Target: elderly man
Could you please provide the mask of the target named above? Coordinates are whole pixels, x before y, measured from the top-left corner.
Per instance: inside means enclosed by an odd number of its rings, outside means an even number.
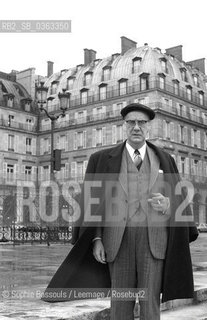
[[[192,216],[189,206],[185,205],[185,210],[180,214],[187,217],[186,222],[182,224],[175,219],[180,216],[175,213],[184,199],[182,194],[175,193],[175,188],[180,182],[178,171],[173,158],[161,149],[146,141],[151,124],[155,116],[154,111],[148,107],[134,102],[122,109],[121,114],[125,123],[127,138],[125,142],[112,148],[99,151],[91,155],[86,172],[86,181],[88,175],[96,177],[100,174],[106,177],[110,177],[116,181],[118,201],[117,205],[118,219],[114,223],[113,212],[108,213],[108,208],[115,208],[109,204],[113,201],[112,194],[105,192],[101,188],[99,193],[100,201],[95,210],[96,216],[102,216],[105,222],[107,217],[107,223],[91,228],[89,227],[85,229],[71,252],[61,266],[47,288],[62,287],[102,287],[107,286],[111,283],[112,288],[125,290],[129,288],[138,290],[140,301],[140,320],[160,320],[160,293],[162,293],[162,301],[183,298],[191,298],[193,294],[193,283],[192,268],[189,247],[189,242],[194,240],[199,236],[192,220]],[[112,296],[111,311],[111,320],[134,320],[133,312],[135,299],[116,300]],[[83,207],[83,217],[87,210]],[[110,283],[109,279],[108,269],[110,272]],[[110,216],[112,222],[110,226]]]

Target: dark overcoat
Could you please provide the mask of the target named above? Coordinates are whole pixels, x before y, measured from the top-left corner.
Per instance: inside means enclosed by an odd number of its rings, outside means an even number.
[[[189,245],[190,242],[196,240],[198,233],[194,223],[175,224],[175,218],[173,214],[183,201],[185,194],[180,195],[175,193],[171,195],[171,226],[169,226],[169,232],[168,243],[164,267],[162,285],[162,302],[175,299],[192,298],[194,289],[193,280],[192,266]],[[50,282],[45,292],[44,300],[49,302],[62,301],[61,298],[48,298],[50,292],[57,289],[66,288],[110,288],[110,276],[107,264],[98,263],[93,256],[92,251],[92,242],[94,235],[94,227],[86,227],[80,234],[78,228],[76,228],[73,236],[73,240],[75,244],[66,258],[60,266]],[[91,155],[86,172],[88,174],[118,174],[121,166],[122,153],[126,142],[112,148],[99,151]],[[164,178],[174,189],[180,179],[174,159],[160,148],[147,141],[148,146],[152,148],[160,160],[160,168],[164,173]],[[184,211],[184,215],[192,215],[189,205]],[[68,298],[63,300],[71,300],[73,297]]]

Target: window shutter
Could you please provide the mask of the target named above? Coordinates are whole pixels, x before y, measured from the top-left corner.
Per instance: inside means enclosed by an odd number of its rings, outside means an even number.
[[[52,152],[51,151],[51,136],[48,140],[48,153]]]
[[[18,180],[20,179],[19,170],[19,164],[15,164],[14,168],[15,172],[15,179]]]
[[[85,160],[83,163],[83,174],[84,176],[87,168],[88,162],[88,160]]]
[[[189,168],[190,170],[189,165],[189,158],[186,158],[185,161],[185,173],[188,174],[189,174]]]
[[[194,159],[190,159],[191,165],[191,174],[194,175],[195,175],[195,170]]]
[[[117,142],[116,126],[117,125],[113,125],[112,128],[112,144],[116,144]]]
[[[87,135],[86,131],[83,131],[83,148],[86,148],[87,138],[86,133]]]
[[[92,147],[96,147],[96,129],[92,129]]]
[[[77,176],[77,163],[75,162],[71,162],[71,178],[74,178],[74,180]]]
[[[174,141],[174,137],[175,139],[174,134],[174,124],[172,121],[170,124],[170,134],[171,132],[170,138],[173,142]]]
[[[106,145],[106,127],[103,127],[102,130],[102,145]]]
[[[5,178],[6,180],[7,174],[7,163],[5,162],[3,162],[3,178]]]
[[[194,131],[191,127],[191,146],[194,146]]]
[[[200,130],[198,130],[197,133],[197,138],[196,136],[197,140],[196,138],[197,142],[196,142],[199,149],[201,146],[201,139]]]
[[[22,153],[25,154],[26,152],[26,138],[24,135],[22,138]]]
[[[179,125],[177,125],[178,131],[177,129],[178,137],[178,142],[181,143],[181,126]]]
[[[21,168],[21,180],[25,180],[25,165],[22,165]]]
[[[74,132],[73,137],[73,149],[76,150],[77,150],[77,132]]]
[[[177,165],[179,173],[183,172],[182,171],[181,162],[181,156],[178,155],[177,158]]]
[[[32,181],[36,181],[37,175],[37,167],[36,166],[32,166]]]
[[[198,162],[198,173],[199,177],[202,177],[203,176],[202,167],[202,162],[200,159]]]
[[[163,136],[165,140],[167,137],[167,124],[165,120],[163,120]]]
[[[188,128],[186,127],[184,127],[184,144],[188,145]]]
[[[36,139],[32,138],[32,155],[36,155]]]
[[[69,178],[69,163],[65,163],[65,178]]]
[[[16,136],[14,138],[14,151],[18,153],[19,151],[19,138],[20,137]],[[26,137],[25,139],[25,151],[26,149]]]

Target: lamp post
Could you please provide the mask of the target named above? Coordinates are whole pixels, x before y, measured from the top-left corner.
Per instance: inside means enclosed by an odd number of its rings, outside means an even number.
[[[48,112],[47,108],[43,106],[47,104],[47,96],[48,88],[44,86],[44,82],[40,82],[40,86],[36,86],[37,100],[38,106],[40,111],[44,111],[46,115],[51,121],[51,180],[55,179],[54,178],[54,135],[55,121],[60,117],[64,117],[67,109],[68,101],[69,97],[69,93],[68,92],[67,94],[65,89],[63,89],[63,92],[58,94],[58,96],[60,103],[60,108],[62,112],[61,113],[57,115],[49,113]]]

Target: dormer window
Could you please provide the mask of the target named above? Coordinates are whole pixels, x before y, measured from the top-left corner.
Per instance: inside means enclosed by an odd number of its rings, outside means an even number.
[[[142,73],[140,76],[140,90],[142,91],[144,90],[148,90],[149,88],[149,73]]]
[[[202,91],[200,91],[198,92],[199,96],[199,104],[203,106],[204,104],[204,92]]]
[[[186,88],[187,99],[190,100],[192,100],[192,87],[189,85],[187,85]]]
[[[173,79],[173,84],[174,94],[179,95],[179,82],[176,78],[174,81]]]
[[[83,104],[87,104],[88,102],[88,89],[84,88],[80,91],[80,99],[81,99],[80,103]]]
[[[9,93],[10,94],[5,94],[4,96],[6,99],[6,103],[7,107],[11,107],[11,109],[14,105],[14,95]]]
[[[90,72],[86,72],[84,75],[84,81],[83,85],[86,86],[90,85],[92,80],[92,74],[94,73]]]
[[[180,68],[181,75],[181,79],[186,82],[187,82],[187,72],[186,68],[182,67],[184,68]]]
[[[140,57],[136,57],[132,59],[132,73],[136,73],[140,71],[139,70],[141,63],[142,58]]]
[[[119,80],[119,95],[123,95],[127,94],[127,83],[128,79],[123,78]]]
[[[25,111],[30,112],[31,110],[31,104],[32,100],[28,98],[29,99],[23,99],[21,100],[22,106],[23,107]]]
[[[165,88],[165,75],[162,73],[160,73],[158,74],[159,78],[159,88],[164,90]]]
[[[107,84],[101,83],[103,84],[99,85],[99,99],[102,100],[106,99],[107,97]]]
[[[164,58],[160,58],[161,65],[162,69],[163,72],[168,73],[167,62],[166,58],[162,57]]]
[[[58,85],[59,82],[55,80],[55,82],[54,80],[51,84],[51,94],[56,94],[57,93],[57,89]]]
[[[105,66],[102,70],[102,81],[105,81],[110,80],[111,70],[111,66]]]
[[[67,80],[67,90],[72,90],[73,88],[73,86],[75,78],[73,77],[68,77]]]
[[[199,86],[198,75],[196,74],[194,74],[193,77],[194,84],[195,86]]]

